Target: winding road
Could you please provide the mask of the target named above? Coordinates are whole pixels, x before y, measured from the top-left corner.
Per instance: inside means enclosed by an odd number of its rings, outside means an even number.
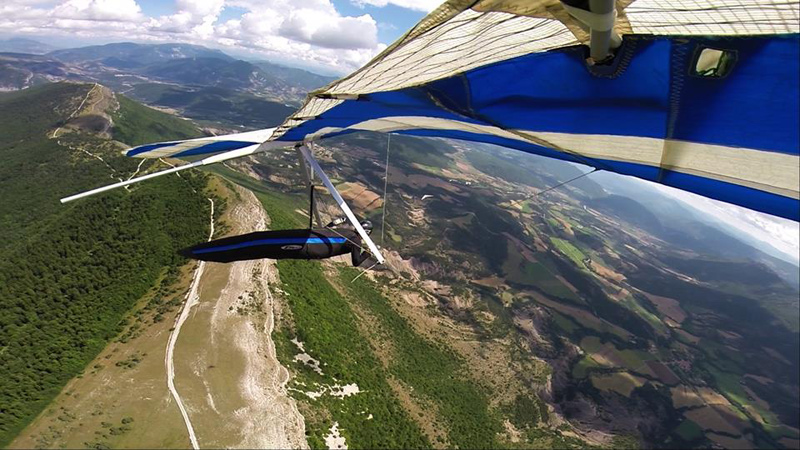
[[[175,345],[178,339],[182,325],[188,317],[190,310],[198,301],[198,292],[199,282],[202,276],[205,265],[205,261],[200,261],[194,273],[186,298],[183,309],[177,319],[169,337],[165,358],[165,362],[167,374],[167,382],[168,388],[179,408],[186,426],[190,441],[193,449],[198,450],[199,446],[197,440],[190,418],[174,383],[174,365],[173,358]],[[208,198],[211,205],[210,222],[210,230],[208,241],[210,241],[214,234],[214,203],[212,199]]]

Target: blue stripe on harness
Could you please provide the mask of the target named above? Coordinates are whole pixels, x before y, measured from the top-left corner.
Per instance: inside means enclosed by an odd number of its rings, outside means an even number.
[[[198,254],[224,251],[255,246],[267,245],[306,244],[344,244],[348,239],[339,237],[329,238],[316,238],[280,238],[262,239],[223,246],[200,249],[194,251],[193,253]]]

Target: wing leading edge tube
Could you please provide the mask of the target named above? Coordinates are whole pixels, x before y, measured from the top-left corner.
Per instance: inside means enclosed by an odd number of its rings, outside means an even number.
[[[226,161],[243,157],[277,148],[291,147],[292,143],[267,141],[274,128],[252,132],[223,136],[217,136],[184,141],[168,142],[140,146],[125,151],[125,155],[143,158],[153,158],[187,156],[208,153],[214,153],[227,146],[227,150],[222,153],[215,154],[191,163],[130,179],[66,197],[60,200],[61,204],[162,176],[194,168]]]

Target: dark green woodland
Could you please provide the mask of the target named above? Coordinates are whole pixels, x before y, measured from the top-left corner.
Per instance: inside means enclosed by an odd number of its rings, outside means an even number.
[[[57,138],[51,138],[56,129],[66,123],[92,85],[58,83],[0,95],[0,259],[0,446],[6,446],[55,396],[67,381],[82,372],[90,360],[121,330],[130,307],[168,270],[186,262],[175,250],[204,238],[208,231],[209,203],[202,192],[207,182],[203,175],[162,178],[153,182],[64,205],[60,204],[58,198],[131,176],[139,162],[121,156],[121,145],[80,130],[60,130]],[[113,114],[117,124],[112,136],[130,145],[153,139],[174,139],[201,134],[193,125],[121,98],[121,108]],[[83,148],[103,158],[108,165],[80,150]]]

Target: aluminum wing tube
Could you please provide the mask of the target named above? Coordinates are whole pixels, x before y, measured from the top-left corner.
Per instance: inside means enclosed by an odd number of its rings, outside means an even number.
[[[243,148],[215,155],[184,165],[145,175],[98,188],[63,198],[60,200],[62,204],[111,190],[127,186],[161,176],[193,168],[217,163],[243,157],[262,152],[279,147],[288,147],[290,143],[266,142],[262,144],[256,144]]]

